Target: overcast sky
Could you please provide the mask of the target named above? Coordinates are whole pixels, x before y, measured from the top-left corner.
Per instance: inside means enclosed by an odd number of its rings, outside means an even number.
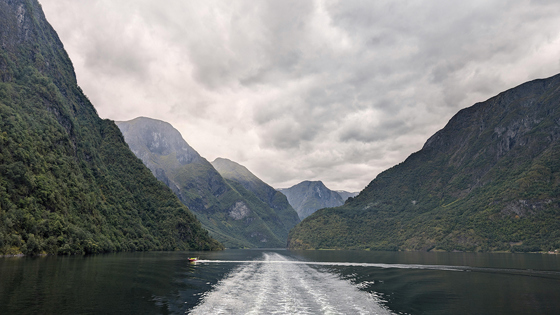
[[[75,67],[79,84],[93,103],[101,117],[116,120],[128,120],[141,116],[167,121],[180,131],[187,142],[210,162],[217,157],[228,158],[244,165],[264,181],[277,188],[289,187],[304,180],[322,180],[329,188],[360,191],[380,172],[400,162],[417,150],[459,110],[529,80],[551,76],[560,72],[560,2],[555,0],[511,1],[353,1],[171,0],[39,0],[49,21],[58,33]]]

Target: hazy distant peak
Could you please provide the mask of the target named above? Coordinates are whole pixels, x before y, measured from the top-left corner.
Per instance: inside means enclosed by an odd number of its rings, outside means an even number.
[[[289,202],[296,211],[302,220],[317,210],[323,208],[334,207],[342,205],[345,199],[338,193],[327,188],[322,181],[311,181],[307,180],[286,189],[281,189],[277,190],[286,195]]]
[[[259,178],[252,173],[244,166],[229,159],[217,157],[214,161],[210,162],[218,172],[224,177],[230,179],[243,180],[248,181],[252,181],[256,180],[261,181]]]
[[[360,193],[358,192],[350,192],[342,190],[336,190],[337,193],[342,197],[343,201],[346,201],[348,198],[357,196]]]
[[[162,120],[151,118],[143,116],[138,116],[140,117],[137,117],[127,121],[114,121],[117,123],[121,122],[136,123],[141,123],[148,122],[153,124],[156,123],[168,126],[168,127],[173,128],[171,124]]]
[[[213,161],[210,163],[214,164],[215,163],[221,165],[225,167],[232,168],[239,168],[244,169],[247,171],[249,170],[244,166],[236,162],[226,158],[218,157]]]

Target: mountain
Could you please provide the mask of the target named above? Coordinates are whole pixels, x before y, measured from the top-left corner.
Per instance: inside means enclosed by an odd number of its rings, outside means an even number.
[[[112,121],[100,119],[93,106],[78,86],[72,65],[56,33],[46,20],[37,0],[0,0],[0,254],[76,254],[118,251],[157,250],[220,249],[222,245],[210,238],[195,217],[166,186],[159,182],[128,148],[117,126]]]
[[[227,159],[221,158],[217,158],[211,163],[214,167],[226,180],[237,183],[247,190],[251,192],[259,198],[263,202],[273,209],[280,219],[285,227],[286,234],[281,237],[286,240],[290,229],[300,222],[297,212],[292,207],[289,203],[285,195],[277,191],[272,187],[264,182],[253,174],[245,167],[237,163]]]
[[[209,230],[212,236],[229,248],[278,247],[285,247],[289,229],[296,223],[285,224],[285,214],[279,215],[266,203],[242,185],[234,181],[224,179],[216,169],[205,159],[198,154],[182,137],[180,133],[167,122],[141,117],[128,121],[116,122],[130,148],[138,158],[140,158],[156,177],[170,187],[180,200],[192,210],[205,228]]]
[[[349,192],[341,190],[338,190],[334,192],[336,192],[340,195],[343,201],[345,202],[348,198],[357,196],[360,193],[356,192]]]
[[[339,206],[345,203],[344,202],[340,194],[327,188],[321,181],[304,181],[287,189],[277,189],[286,196],[290,204],[297,212],[300,219],[304,219],[319,209]]]
[[[478,103],[457,113],[444,128],[429,138],[421,150],[411,155],[403,162],[379,174],[359,195],[348,201],[342,207],[322,210],[309,217],[291,231],[289,241],[290,248],[346,248],[410,250],[512,251],[546,251],[560,248],[560,74],[550,78],[531,81],[497,95],[484,102]]]

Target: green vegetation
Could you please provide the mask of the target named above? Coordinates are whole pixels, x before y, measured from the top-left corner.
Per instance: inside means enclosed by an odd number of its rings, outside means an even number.
[[[56,34],[46,21],[37,1],[0,1],[0,38],[4,43],[0,53],[0,254],[77,254],[119,251],[154,250],[220,249],[222,245],[210,238],[191,212],[183,205],[167,187],[155,179],[147,168],[129,150],[119,130],[112,121],[99,119],[94,108],[77,85],[72,66]],[[23,8],[23,18],[18,18],[16,11]]]
[[[560,108],[560,75],[548,79],[532,81],[461,111],[441,130],[429,139],[422,150],[411,155],[402,163],[378,175],[364,191],[341,207],[321,210],[309,217],[290,232],[289,243],[290,248],[347,248],[377,250],[512,251],[517,252],[556,250],[560,248]]]
[[[213,166],[227,182],[239,192],[248,197],[252,195],[251,199],[256,203],[260,203],[259,208],[269,208],[272,210],[266,216],[275,223],[271,227],[284,243],[287,238],[289,230],[295,226],[300,220],[297,213],[289,203],[285,195],[277,191],[272,187],[264,182],[252,173],[245,167],[237,163],[227,159],[221,158],[217,158],[212,163]]]
[[[189,207],[212,236],[229,248],[285,247],[289,229],[299,222],[297,215],[284,198],[284,203],[277,201],[274,189],[263,183],[273,191],[269,199],[267,190],[259,186],[247,185],[248,181],[238,181],[234,179],[224,179],[220,174],[207,160],[202,157],[184,140],[179,132],[166,122],[143,117],[117,123],[131,149],[153,173],[156,177],[170,187],[183,203]]]
[[[227,246],[233,248],[237,247],[242,248],[267,247],[285,247],[288,233],[288,229],[283,228],[283,226],[278,224],[279,219],[277,215],[273,212],[253,194],[234,181],[226,180],[227,192],[220,196],[219,202],[213,206],[218,210],[210,212],[197,213],[197,218],[206,226],[210,226],[211,232],[217,230],[221,234],[225,234],[230,240],[226,239],[222,242]],[[235,218],[232,214],[232,210],[237,206],[244,207],[248,210],[246,214],[241,214]],[[224,207],[225,209],[220,211],[218,207]],[[222,241],[219,235],[216,238]]]

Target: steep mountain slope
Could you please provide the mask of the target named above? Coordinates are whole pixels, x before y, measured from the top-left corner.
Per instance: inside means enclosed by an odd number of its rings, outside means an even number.
[[[287,236],[290,229],[300,222],[297,212],[292,207],[289,203],[285,195],[277,191],[272,187],[264,182],[253,174],[245,167],[237,163],[227,159],[221,158],[217,158],[211,163],[214,167],[226,180],[236,182],[255,195],[263,202],[273,209],[282,222],[282,224],[285,228],[285,237],[287,240]]]
[[[140,117],[129,121],[117,123],[132,151],[139,157],[155,176],[171,188],[183,203],[193,210],[205,228],[209,230],[211,235],[230,248],[249,247],[285,247],[289,228],[283,225],[283,220],[270,207],[242,185],[235,182],[225,180],[206,159],[202,157],[182,138],[181,134],[168,123],[150,118]]]
[[[319,209],[339,206],[344,204],[342,197],[336,192],[329,189],[320,181],[305,181],[289,188],[283,189],[277,189],[286,196],[289,202],[296,211],[300,219],[304,219]]]
[[[223,247],[210,237],[193,215],[174,195],[169,189],[155,179],[144,165],[130,151],[117,127],[112,121],[100,119],[92,105],[77,85],[73,67],[56,33],[47,22],[37,0],[0,0],[0,254],[77,253],[94,253],[129,250],[217,249]]]
[[[551,250],[560,248],[560,142],[560,75],[546,79],[531,81],[502,93],[486,101],[462,110],[452,118],[446,126],[431,137],[420,151],[413,154],[402,163],[380,174],[357,196],[341,207],[319,211],[292,230],[289,242],[292,248],[354,248],[420,250],[439,249],[443,250],[494,251],[500,250],[523,251]]]

